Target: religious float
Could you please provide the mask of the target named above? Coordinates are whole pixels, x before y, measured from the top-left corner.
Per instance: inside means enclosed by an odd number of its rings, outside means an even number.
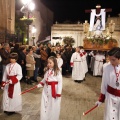
[[[83,40],[83,45],[84,49],[89,50],[102,50],[106,51],[111,49],[111,48],[119,46],[118,45],[117,39],[116,41],[112,36],[113,33],[115,28],[115,24],[113,20],[111,20],[111,21],[106,29],[105,28],[105,12],[108,10],[102,9],[100,11],[101,6],[97,4],[96,9],[97,10],[93,9],[91,11],[90,26],[89,24],[86,20],[84,24],[83,25],[83,29],[85,36],[85,38]],[[110,13],[110,9],[108,9],[109,11]],[[104,33],[103,35],[103,31],[105,31]]]

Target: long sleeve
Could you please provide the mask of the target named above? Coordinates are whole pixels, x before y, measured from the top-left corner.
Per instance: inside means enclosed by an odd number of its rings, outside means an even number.
[[[43,87],[45,83],[46,82],[44,78],[43,78],[41,82],[38,84],[41,84]]]
[[[7,80],[7,69],[5,69],[2,80],[2,82],[6,82]]]
[[[60,97],[61,96],[62,88],[62,76],[60,72],[59,71],[58,78],[57,76],[58,82],[57,93]]]
[[[104,102],[105,98],[105,96],[107,89],[107,80],[109,80],[108,73],[107,74],[107,70],[108,69],[104,68],[103,77],[102,78],[101,89],[101,93],[99,99],[100,102]]]
[[[18,76],[16,78],[19,80],[21,80],[22,76],[22,70],[20,65],[18,65],[16,73],[18,73],[16,75]]]

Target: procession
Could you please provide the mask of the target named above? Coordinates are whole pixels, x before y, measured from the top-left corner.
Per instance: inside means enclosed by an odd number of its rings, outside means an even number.
[[[22,0],[23,7],[21,7],[18,0],[16,2],[13,0],[7,4],[11,5],[7,9],[11,10],[9,14],[4,14],[4,20],[6,15],[11,16],[11,21],[7,25],[0,23],[0,30],[4,30],[3,28],[10,29],[4,34],[0,31],[0,120],[114,120],[120,120],[120,98],[120,56],[119,23],[120,17],[111,17],[106,15],[114,10],[114,8],[104,8],[99,4],[96,5],[94,9],[90,9],[84,8],[84,15],[90,14],[90,19],[83,22],[79,21],[76,23],[69,23],[69,21],[62,23],[57,22],[54,24],[44,20],[46,19],[42,13],[39,17],[38,12],[41,12],[41,8],[43,8],[49,11],[46,16],[50,19],[51,12],[47,8],[44,2],[42,1],[37,2],[33,0],[27,0],[29,1]],[[40,17],[47,23],[40,24]],[[20,8],[19,13],[15,13],[16,8]],[[49,31],[50,36],[46,36],[49,35],[44,31]],[[0,4],[7,5],[3,1]],[[15,9],[11,8],[13,4]],[[18,15],[22,14],[22,18]],[[37,7],[34,13],[33,10]],[[12,32],[15,30],[14,35]],[[12,30],[10,34],[9,30]],[[15,14],[13,14],[12,10]]]

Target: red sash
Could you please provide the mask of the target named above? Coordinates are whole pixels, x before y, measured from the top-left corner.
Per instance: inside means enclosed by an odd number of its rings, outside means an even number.
[[[13,98],[14,86],[14,84],[18,82],[18,79],[16,78],[16,74],[15,76],[7,76],[7,79],[10,79],[12,82],[12,84],[9,84],[8,92],[8,96],[11,98]]]
[[[108,85],[107,88],[107,92],[113,95],[120,97],[120,90],[112,87]]]
[[[57,96],[55,88],[55,85],[59,83],[56,81],[52,81],[50,82],[46,81],[47,86],[48,85],[51,85],[52,93],[52,97],[54,98],[58,97]]]

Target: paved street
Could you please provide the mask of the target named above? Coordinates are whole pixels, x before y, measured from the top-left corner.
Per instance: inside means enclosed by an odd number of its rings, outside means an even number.
[[[86,79],[87,80],[81,83],[74,83],[76,82],[72,81],[71,76],[67,76],[63,77],[63,83],[62,100],[61,107],[60,120],[103,120],[103,118],[104,104],[97,108],[93,111],[85,116],[83,116],[83,112],[87,111],[88,110],[95,105],[95,103],[97,100],[99,96],[100,92],[101,77],[93,77],[89,74],[87,74]],[[39,120],[40,118],[40,109],[41,95],[42,89],[36,89],[32,91],[23,95],[22,94],[23,106],[23,110],[19,113],[13,114],[15,115],[7,116],[0,108],[0,120]],[[32,85],[28,85],[24,83],[21,83],[22,88],[22,92],[24,90],[34,86],[35,84],[35,82],[33,86]],[[0,90],[0,106],[1,104],[2,94],[2,90]],[[42,78],[38,78],[40,82],[41,79]]]

